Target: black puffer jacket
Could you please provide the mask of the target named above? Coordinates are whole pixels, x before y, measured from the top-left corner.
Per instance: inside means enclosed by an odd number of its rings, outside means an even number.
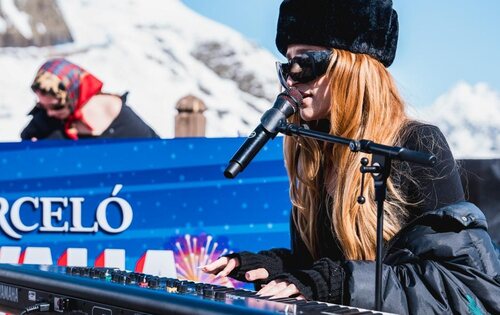
[[[160,138],[150,126],[149,126],[126,104],[128,92],[120,97],[122,101],[122,106],[118,115],[104,131],[99,136],[84,136],[80,135],[78,139],[103,138]],[[69,139],[65,133],[64,128],[65,121],[54,118],[48,116],[45,110],[36,107],[28,114],[33,116],[32,120],[28,124],[21,133],[21,139],[24,140],[42,139],[47,140],[54,140]]]
[[[385,247],[386,253],[383,263],[383,298],[382,311],[403,314],[500,314],[500,262],[487,231],[486,219],[481,211],[473,204],[466,202],[461,202],[435,210],[426,212],[412,221],[393,238]],[[244,281],[244,271],[264,267],[270,272],[270,278],[283,278],[297,285],[302,293],[309,298],[374,310],[375,274],[375,261],[335,261],[325,257],[309,266],[304,266],[301,262],[304,258],[304,251],[293,246],[291,251],[286,249],[274,249],[256,254],[245,252],[237,254],[243,265],[231,275]]]
[[[396,313],[407,314],[500,314],[500,262],[487,231],[486,219],[481,211],[471,203],[462,202],[436,210],[431,211],[416,219],[406,227],[388,244],[383,269],[383,310]],[[374,309],[375,262],[349,261],[344,264],[346,274],[344,282],[344,302],[359,307]]]

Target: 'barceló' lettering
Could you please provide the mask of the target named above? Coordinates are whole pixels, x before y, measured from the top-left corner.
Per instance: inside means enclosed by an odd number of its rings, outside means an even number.
[[[22,233],[28,233],[38,229],[41,232],[60,232],[93,233],[101,230],[109,233],[116,234],[124,231],[131,225],[133,218],[133,209],[127,200],[117,196],[120,191],[124,186],[120,184],[116,184],[113,189],[110,196],[99,203],[96,210],[96,221],[90,226],[83,226],[82,221],[82,206],[86,198],[80,197],[22,197],[14,201],[10,207],[8,201],[4,198],[0,196],[0,227],[5,234],[10,237],[16,239],[22,239]],[[28,225],[22,219],[21,212],[22,206],[30,207],[35,210],[41,209],[41,223],[35,223]],[[122,221],[118,227],[112,227],[107,220],[107,212],[110,205],[114,204],[121,212]],[[63,210],[70,208],[71,214],[71,221],[62,222],[63,216]],[[10,217],[10,222],[6,219]]]

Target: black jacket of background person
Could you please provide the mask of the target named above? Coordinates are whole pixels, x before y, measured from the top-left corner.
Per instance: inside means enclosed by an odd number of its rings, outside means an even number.
[[[410,216],[404,228],[384,246],[382,303],[383,311],[404,314],[500,314],[500,262],[487,231],[487,224],[483,213],[474,205],[465,201],[457,167],[444,137],[437,127],[426,125],[418,125],[403,144],[407,148],[435,153],[439,161],[435,167],[430,169],[406,163],[394,163],[394,167],[407,168],[418,182],[416,183],[403,179],[396,179],[411,201],[425,200],[421,205],[410,208]],[[241,266],[230,275],[244,282],[244,273],[249,270],[264,267],[270,272],[269,279],[284,278],[296,280],[301,275],[299,288],[309,298],[317,300],[369,309],[374,309],[375,283],[375,261],[346,261],[331,228],[331,222],[323,208],[318,210],[318,222],[324,222],[318,229],[321,259],[314,262],[291,219],[291,249],[273,249],[255,254],[243,251],[236,255],[241,261]],[[436,143],[432,148],[418,145],[421,138],[429,138],[423,143]],[[342,284],[338,284],[339,264],[342,270],[344,280]]]
[[[122,103],[122,107],[117,117],[112,122],[108,128],[100,136],[85,136],[79,135],[79,139],[92,138],[159,138],[155,131],[144,122],[130,107],[126,105],[127,93],[121,96]],[[29,113],[34,117],[21,133],[21,140],[30,140],[34,138],[48,140],[69,139],[64,132],[64,121],[47,116],[46,110],[36,107]]]

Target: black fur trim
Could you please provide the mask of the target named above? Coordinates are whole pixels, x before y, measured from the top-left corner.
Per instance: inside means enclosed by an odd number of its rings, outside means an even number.
[[[396,52],[398,36],[398,17],[396,12],[392,7],[392,0],[284,0],[281,5],[277,28],[276,43],[278,50],[285,56],[289,44],[304,44],[322,46],[346,50],[356,53],[368,54],[378,60],[387,67],[392,64]]]

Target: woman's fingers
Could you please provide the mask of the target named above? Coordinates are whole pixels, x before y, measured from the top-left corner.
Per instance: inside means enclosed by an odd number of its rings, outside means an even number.
[[[226,266],[229,260],[227,257],[222,257],[213,262],[204,266],[200,266],[202,271],[206,273],[210,273],[214,274],[222,268]]]
[[[204,266],[200,266],[201,270],[206,273],[212,274],[216,274],[218,276],[216,277],[222,276],[222,277],[226,276],[235,268],[239,266],[239,260],[236,258],[232,258],[230,259],[226,257],[222,257],[211,263]]]
[[[269,297],[272,299],[288,297],[294,296],[298,299],[305,299],[305,297],[303,296],[295,285],[286,281],[276,281],[274,280],[266,284],[264,288],[257,292],[258,295],[263,296]]]
[[[284,289],[288,285],[286,282],[273,280],[264,286],[261,290],[257,292],[257,295],[264,296],[273,296],[277,293]]]
[[[304,299],[297,287],[295,285],[283,280],[273,280],[264,286],[261,290],[257,292],[257,295],[270,297],[273,298],[280,298],[294,296],[298,295],[297,299]],[[211,274],[216,274],[216,277],[225,277],[240,265],[238,258],[232,258],[222,257],[211,263],[200,267],[202,271]],[[268,271],[264,268],[259,268],[246,272],[245,276],[248,281],[253,281],[267,279],[269,275]]]
[[[288,284],[285,288],[280,291],[276,293],[271,297],[272,299],[277,298],[283,298],[292,296],[300,293],[297,287],[293,284]]]
[[[215,276],[218,277],[225,277],[235,268],[239,265],[239,261],[235,258],[231,258],[227,263],[227,264],[222,271],[221,271]]]
[[[269,276],[269,275],[268,271],[264,268],[260,268],[252,270],[246,272],[245,276],[246,280],[251,281],[267,279]]]

